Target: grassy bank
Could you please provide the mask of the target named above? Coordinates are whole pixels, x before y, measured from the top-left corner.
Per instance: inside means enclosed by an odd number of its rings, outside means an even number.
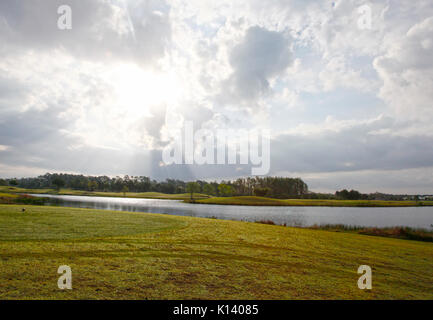
[[[19,194],[7,193],[0,193],[0,204],[18,204],[39,205],[44,205],[46,201],[46,198],[33,197],[33,196]]]
[[[316,229],[332,231],[337,232],[345,232],[354,233],[366,235],[395,238],[400,239],[420,241],[433,242],[433,231],[428,230],[424,229],[416,229],[408,227],[388,227],[384,228],[368,227],[357,226],[337,225],[321,225],[319,226],[316,225],[309,228],[312,229]]]
[[[214,197],[206,199],[198,199],[193,202],[195,203],[206,204],[229,205],[239,205],[262,206],[316,206],[339,207],[401,207],[424,206],[433,206],[433,201],[390,201],[368,200],[327,200],[305,199],[275,199],[263,197],[249,196],[240,196],[238,197]],[[186,199],[185,202],[191,202],[190,200]]]
[[[433,299],[433,284],[431,279],[433,243],[429,243],[352,234],[220,220],[137,213],[129,213],[57,207],[26,206],[26,213],[21,212],[22,206],[0,205],[0,299],[166,299],[413,299]],[[62,291],[57,288],[57,267],[65,264],[72,268],[73,290]],[[373,289],[369,291],[359,290],[357,269],[363,263],[373,268]]]
[[[0,186],[0,193],[25,193],[40,194],[63,195],[88,196],[111,197],[143,198],[154,199],[182,200],[190,199],[190,194],[167,194],[156,192],[144,192],[140,193],[130,192],[122,193],[124,192],[107,192],[89,191],[66,189],[54,190],[56,189],[29,189],[14,187],[10,187]],[[199,194],[194,194],[194,198],[200,199],[209,198],[209,195]]]

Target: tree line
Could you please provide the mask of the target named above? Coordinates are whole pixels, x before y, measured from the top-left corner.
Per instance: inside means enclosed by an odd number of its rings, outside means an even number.
[[[157,181],[145,176],[130,176],[126,175],[122,177],[118,176],[114,177],[102,176],[89,176],[70,174],[47,173],[38,177],[14,179],[0,179],[0,185],[8,185],[31,189],[50,188],[58,189],[63,188],[78,190],[93,191],[118,192],[158,192],[170,194],[187,193],[192,187],[196,193],[201,193],[214,196],[242,196],[251,195],[272,197],[276,198],[301,197],[308,195],[308,187],[306,183],[299,178],[273,177],[254,177],[242,178],[218,182],[210,182],[199,180],[195,181],[193,185],[187,186],[188,182],[174,179],[167,179],[164,181]]]
[[[310,192],[306,183],[301,178],[273,177],[250,177],[218,182],[211,182],[199,180],[191,182],[173,179],[167,179],[163,181],[159,181],[143,176],[130,176],[126,175],[122,177],[92,176],[69,174],[47,173],[38,177],[24,178],[0,179],[0,186],[14,186],[31,189],[52,188],[56,189],[65,188],[77,190],[115,192],[158,192],[170,194],[189,193],[200,193],[213,196],[262,196],[274,198],[332,199],[347,200],[405,200],[409,198],[417,198],[417,196],[399,195],[377,193],[364,194],[354,190],[341,190],[334,193],[320,193]]]

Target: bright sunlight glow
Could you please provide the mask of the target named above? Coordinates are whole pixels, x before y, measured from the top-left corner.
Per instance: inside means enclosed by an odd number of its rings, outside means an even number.
[[[134,117],[150,115],[149,108],[161,106],[162,104],[169,105],[175,104],[181,92],[180,85],[173,74],[161,73],[156,73],[144,70],[137,66],[132,64],[124,64],[115,68],[111,75],[110,81],[114,88],[115,94],[117,101],[117,105],[129,115]]]

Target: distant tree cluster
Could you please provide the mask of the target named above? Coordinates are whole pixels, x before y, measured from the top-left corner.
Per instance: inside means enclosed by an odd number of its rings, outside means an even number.
[[[346,200],[373,200],[398,201],[405,200],[409,197],[417,197],[415,196],[397,195],[378,193],[379,192],[367,194],[360,193],[359,191],[353,190],[347,191],[349,190],[344,189],[335,193],[335,199]]]
[[[52,174],[49,173],[35,178],[7,179],[3,179],[0,183],[7,185],[16,186],[33,189],[44,188],[53,188],[58,190],[62,188],[91,191],[128,192],[160,192],[169,194],[184,193],[202,193],[214,196],[240,196],[251,195],[273,197],[278,198],[301,197],[308,195],[308,186],[299,178],[269,177],[254,177],[242,178],[232,181],[210,182],[198,180],[192,183],[188,183],[180,180],[170,179],[163,181],[157,181],[144,176],[131,176],[125,175],[124,177],[90,176],[67,174]]]
[[[232,187],[231,192],[235,195],[247,195],[264,196],[276,198],[286,198],[293,197],[297,198],[308,194],[308,187],[306,183],[299,178],[273,177],[250,177],[246,178],[240,178],[232,182],[222,182]]]
[[[392,200],[399,201],[404,200],[408,197],[404,195],[398,195],[386,194],[375,192],[377,193],[364,194],[352,189],[352,190],[348,191],[347,189],[343,189],[343,190],[335,192],[335,199],[346,200],[379,200],[394,201]]]
[[[362,194],[358,191],[354,190],[347,191],[349,190],[344,189],[340,191],[336,191],[335,195],[337,199],[344,200],[355,200],[368,199],[368,195],[364,194]]]

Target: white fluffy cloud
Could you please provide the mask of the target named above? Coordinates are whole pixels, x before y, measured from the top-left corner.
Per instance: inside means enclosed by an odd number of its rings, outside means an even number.
[[[432,61],[433,53],[433,16],[413,25],[401,38],[390,44],[385,53],[375,59],[374,65],[383,81],[383,86],[380,91],[380,97],[386,101],[396,117],[407,119],[423,119],[430,122],[433,120],[432,114],[433,88],[433,65]]]

